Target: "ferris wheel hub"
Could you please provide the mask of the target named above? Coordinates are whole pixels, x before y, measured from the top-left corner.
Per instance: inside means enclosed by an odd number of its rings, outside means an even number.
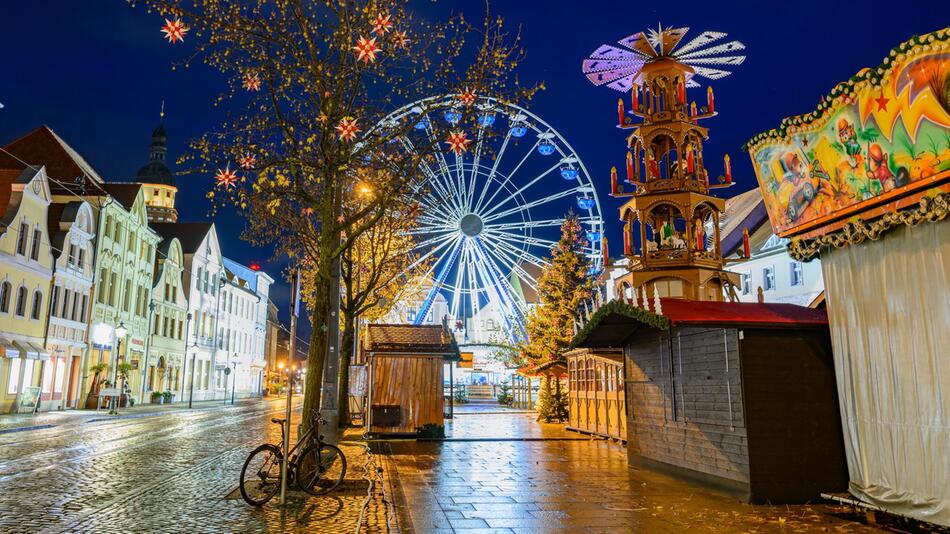
[[[459,228],[463,234],[469,237],[474,237],[480,234],[483,230],[484,224],[480,216],[474,213],[470,213],[463,216],[459,221]]]

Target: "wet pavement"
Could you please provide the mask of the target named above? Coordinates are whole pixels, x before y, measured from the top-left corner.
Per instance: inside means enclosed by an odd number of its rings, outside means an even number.
[[[458,413],[450,425],[452,438],[441,442],[392,441],[385,444],[390,476],[394,480],[403,530],[424,533],[459,533],[658,532],[880,532],[874,528],[835,516],[844,508],[826,505],[798,506],[753,506],[665,475],[638,469],[628,470],[625,448],[620,444],[565,431],[561,425],[535,423],[533,414],[494,410],[502,413]]]
[[[565,431],[562,425],[536,423],[533,413],[487,404],[462,406],[448,423],[446,441],[393,440],[372,442],[373,454],[358,439],[359,431],[350,431],[341,445],[350,465],[343,486],[327,497],[309,497],[293,492],[286,506],[276,506],[276,499],[259,510],[245,504],[236,491],[238,474],[248,451],[264,440],[278,442],[279,430],[268,420],[284,412],[283,400],[269,400],[189,411],[180,409],[162,413],[129,413],[119,419],[81,414],[52,414],[31,420],[0,418],[6,428],[53,425],[45,428],[0,433],[0,533],[43,532],[256,532],[465,532],[823,532],[872,532],[873,528],[835,516],[844,509],[825,505],[781,507],[753,506],[652,471],[629,469],[622,444]]]
[[[330,496],[305,498],[295,493],[284,508],[276,506],[276,499],[260,510],[246,505],[236,493],[239,471],[248,452],[265,438],[271,442],[279,441],[279,428],[268,420],[283,413],[283,400],[240,404],[234,407],[192,411],[174,411],[167,414],[125,419],[87,420],[40,429],[0,434],[0,532],[288,532],[354,532],[359,521],[366,525],[383,525],[382,530],[374,526],[362,531],[385,532],[386,516],[379,498],[367,500],[369,483],[364,477],[368,457],[365,446],[354,441],[340,444],[350,464],[344,485]]]

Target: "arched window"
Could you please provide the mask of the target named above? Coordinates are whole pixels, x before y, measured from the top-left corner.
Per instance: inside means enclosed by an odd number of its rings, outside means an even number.
[[[0,287],[0,312],[7,313],[9,312],[9,307],[12,289],[11,285],[8,281],[4,281]]]
[[[25,317],[26,309],[27,291],[26,287],[22,286],[18,288],[17,294],[17,298],[15,308],[15,315],[21,317]]]
[[[34,292],[31,313],[31,319],[38,320],[41,316],[41,311],[43,296],[41,291],[37,290]]]

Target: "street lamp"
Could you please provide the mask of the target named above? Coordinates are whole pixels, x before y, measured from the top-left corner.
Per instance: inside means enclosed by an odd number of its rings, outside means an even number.
[[[121,343],[127,334],[129,330],[124,326],[124,322],[120,322],[120,324],[114,331],[116,338],[116,350],[114,362],[114,374],[112,387],[117,389],[118,383],[118,372],[119,360],[121,353]],[[109,414],[118,414],[119,401],[121,398],[122,392],[120,389],[118,398],[113,397],[113,407]]]
[[[235,402],[236,380],[237,376],[236,375],[236,368],[238,364],[238,354],[234,352],[232,361],[231,361],[233,368],[231,380],[232,384],[232,390],[231,401],[232,407]]]

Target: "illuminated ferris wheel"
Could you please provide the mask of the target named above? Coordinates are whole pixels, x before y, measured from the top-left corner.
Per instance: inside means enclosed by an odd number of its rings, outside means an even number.
[[[477,317],[490,309],[500,316],[502,332],[509,340],[523,338],[527,295],[536,295],[538,274],[559,237],[561,225],[571,210],[579,217],[587,237],[585,252],[594,270],[602,268],[602,241],[603,223],[598,196],[584,164],[566,140],[547,123],[524,108],[489,98],[466,94],[427,98],[406,106],[390,114],[382,123],[409,121],[414,125],[410,134],[399,139],[407,151],[422,145],[441,148],[420,166],[425,179],[417,194],[422,210],[415,233],[419,262],[430,261],[425,299],[413,318],[416,325],[425,322],[440,294],[447,302],[450,326],[455,328],[459,342],[473,342],[480,338]],[[463,113],[475,113],[467,132],[461,125]]]

